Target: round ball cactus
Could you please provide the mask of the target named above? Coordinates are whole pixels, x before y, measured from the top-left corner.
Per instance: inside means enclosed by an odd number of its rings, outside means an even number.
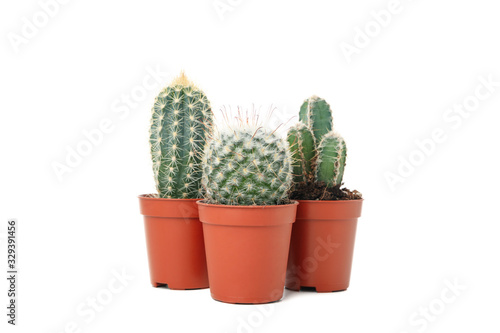
[[[263,128],[255,129],[240,129],[221,132],[207,142],[202,163],[203,172],[202,183],[205,189],[205,195],[209,203],[229,205],[275,205],[283,203],[287,198],[292,179],[291,170],[291,159],[287,141],[279,137],[273,132]]]

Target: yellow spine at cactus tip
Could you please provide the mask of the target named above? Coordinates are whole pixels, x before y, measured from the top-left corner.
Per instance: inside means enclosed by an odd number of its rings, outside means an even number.
[[[180,71],[182,72],[172,81],[171,86],[180,85],[188,87],[188,86],[193,87],[195,87],[194,83],[187,78],[184,71]]]

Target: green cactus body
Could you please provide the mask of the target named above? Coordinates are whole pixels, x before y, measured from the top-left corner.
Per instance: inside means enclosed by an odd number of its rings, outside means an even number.
[[[346,145],[344,139],[339,135],[331,131],[324,136],[318,147],[318,155],[316,173],[316,180],[320,182],[325,182],[329,186],[341,185],[346,161]]]
[[[299,122],[298,124],[291,128],[288,132],[287,138],[290,148],[292,159],[293,177],[295,183],[311,181],[314,174],[315,158],[316,158],[315,139],[313,133],[303,122]]]
[[[301,106],[299,112],[299,121],[303,123],[307,126],[310,126],[309,121],[309,99],[306,99]]]
[[[324,135],[332,130],[333,126],[332,113],[331,109],[329,105],[325,100],[320,98],[316,96],[313,96],[306,100],[305,100],[300,109],[299,114],[299,119],[305,124],[310,127],[314,134],[317,143],[319,143]]]
[[[205,195],[209,202],[214,204],[235,205],[274,205],[279,204],[286,200],[291,183],[291,160],[287,142],[272,132],[265,129],[260,128],[255,130],[251,129],[241,129],[219,133],[206,144],[202,163],[203,171],[202,183],[205,189]]]
[[[153,107],[150,131],[150,143],[154,174],[158,193],[161,198],[198,198],[202,196],[201,177],[202,173],[200,165],[202,152],[206,137],[210,131],[212,120],[212,114],[210,104],[204,93],[194,85],[182,74],[177,78],[157,96]]]

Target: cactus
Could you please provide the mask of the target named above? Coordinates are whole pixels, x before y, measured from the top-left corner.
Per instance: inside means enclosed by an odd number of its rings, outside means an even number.
[[[229,205],[275,205],[283,203],[287,198],[292,179],[291,172],[291,160],[287,142],[271,131],[261,127],[253,129],[243,124],[243,128],[232,130],[222,131],[206,143],[202,164],[203,173],[202,182],[205,189],[205,196],[209,203]]]
[[[317,143],[319,143],[324,135],[332,130],[333,126],[333,122],[332,113],[331,109],[329,105],[325,100],[320,98],[316,96],[312,96],[304,101],[300,109],[299,114],[299,120],[308,126],[313,132]]]
[[[341,185],[346,161],[346,145],[344,139],[339,135],[332,131],[324,136],[318,147],[318,155],[316,171],[316,180],[320,182],[325,182],[330,187]]]
[[[316,154],[315,143],[315,138],[310,128],[306,126],[303,122],[299,122],[289,130],[287,137],[289,144],[292,158],[293,174],[294,182],[309,182],[314,176],[314,170]]]
[[[150,144],[154,175],[158,192],[160,198],[198,198],[202,196],[201,177],[202,173],[200,167],[201,155],[205,139],[211,129],[212,115],[210,104],[204,93],[191,82],[182,74],[177,78],[156,97],[153,109],[150,131]]]
[[[299,115],[300,122],[289,130],[288,135],[288,139],[293,159],[294,183],[307,182],[325,182],[328,187],[333,187],[341,184],[345,167],[346,159],[346,145],[344,139],[332,130],[333,125],[333,121],[330,107],[326,101],[316,96],[314,96],[304,101],[300,109]],[[312,152],[309,138],[307,133],[313,133],[313,145]]]

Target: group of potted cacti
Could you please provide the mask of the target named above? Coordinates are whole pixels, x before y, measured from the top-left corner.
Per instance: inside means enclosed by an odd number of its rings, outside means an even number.
[[[212,298],[229,303],[265,303],[281,300],[285,284],[288,289],[299,290],[303,287],[312,287],[321,292],[345,290],[349,283],[357,220],[361,212],[362,197],[358,192],[340,188],[346,159],[346,146],[344,140],[334,132],[330,107],[323,99],[313,97],[305,101],[300,110],[298,123],[289,130],[286,139],[258,122],[257,118],[239,113],[220,126],[214,126],[214,118],[207,96],[182,74],[157,96],[153,109],[150,133],[150,143],[153,166],[158,194],[139,195],[141,212],[144,216],[151,282],[154,287],[166,285],[171,289],[196,289],[210,287]]]

